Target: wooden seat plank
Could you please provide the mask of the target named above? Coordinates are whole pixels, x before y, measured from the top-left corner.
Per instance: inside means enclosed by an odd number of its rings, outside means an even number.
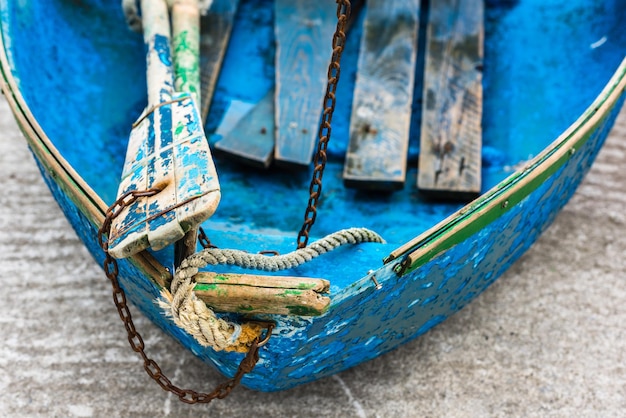
[[[271,89],[264,98],[245,115],[238,122],[220,141],[215,144],[215,151],[221,153],[246,164],[260,168],[269,168],[274,154],[275,133],[274,114],[274,99],[275,94],[274,89]]]
[[[423,108],[420,147],[418,183],[419,190],[435,197],[461,199],[470,199],[479,195],[481,186],[482,106],[482,71],[484,30],[483,23],[484,5],[482,0],[437,0],[430,4],[423,96]]]
[[[200,47],[201,96],[201,110],[202,120],[205,121],[208,114],[215,87],[231,35],[235,14],[240,0],[213,0],[210,8],[205,15],[201,16],[200,24],[201,28]]]
[[[316,140],[321,113],[321,107],[327,80],[327,70],[331,53],[330,46],[336,23],[336,3],[330,0],[275,0],[276,71],[276,100],[275,104],[276,136],[275,158],[277,162],[285,165],[306,166],[310,164]]]
[[[402,188],[405,180],[414,85],[419,19],[419,0],[388,1],[384,0],[368,0],[361,42],[350,127],[350,138],[343,175],[345,185],[350,187],[388,190]]]

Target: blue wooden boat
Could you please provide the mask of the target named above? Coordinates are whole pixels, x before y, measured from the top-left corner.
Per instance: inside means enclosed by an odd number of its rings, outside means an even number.
[[[317,207],[317,220],[311,231],[312,241],[348,228],[362,227],[378,232],[385,241],[344,245],[298,266],[272,273],[221,262],[202,268],[213,281],[195,282],[192,289],[202,301],[222,281],[252,280],[267,283],[291,281],[298,284],[281,292],[288,296],[306,290],[302,278],[327,279],[330,292],[318,298],[329,303],[319,312],[307,312],[304,306],[277,313],[212,306],[219,318],[234,324],[253,324],[256,319],[276,324],[256,366],[241,382],[249,388],[266,391],[282,390],[336,373],[389,351],[421,335],[462,308],[483,291],[532,245],[570,198],[599,151],[623,103],[626,86],[626,8],[618,0],[490,1],[485,3],[482,122],[482,182],[479,196],[470,202],[436,201],[417,191],[420,109],[414,111],[407,155],[407,181],[394,193],[347,188],[341,179],[346,156],[365,7],[351,25],[345,48],[322,196]],[[107,210],[116,200],[130,128],[146,106],[146,65],[142,34],[129,29],[120,3],[101,0],[38,2],[0,0],[2,88],[50,189],[79,236],[99,263],[106,258],[97,240]],[[202,227],[213,246],[256,254],[260,251],[294,252],[308,199],[311,167],[295,171],[274,166],[265,172],[216,155],[222,198],[217,211]],[[271,1],[241,0],[234,14],[233,2],[214,1],[212,7],[218,17],[230,13],[234,18],[231,37],[211,93],[204,132],[215,148],[235,123],[254,116],[247,112],[275,89],[274,37],[274,16],[292,14],[289,10],[275,9]],[[159,250],[146,249],[119,261],[119,281],[130,301],[168,334],[228,377],[234,375],[244,355],[239,352],[205,346],[166,315],[159,303],[170,282],[174,256],[173,245]],[[270,114],[264,120],[269,128],[275,121]],[[316,53],[330,56],[330,47]],[[317,295],[329,289],[315,289]]]

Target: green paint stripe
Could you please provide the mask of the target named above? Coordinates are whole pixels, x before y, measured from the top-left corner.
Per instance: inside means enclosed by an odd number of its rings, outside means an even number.
[[[565,152],[553,163],[545,168],[541,167],[550,158],[563,149],[572,150],[578,150],[588,141],[597,126],[603,123],[617,102],[618,97],[624,92],[624,86],[620,86],[626,76],[626,60],[624,60],[600,96],[583,114],[573,126],[575,126],[565,139],[548,150],[529,167],[510,176],[493,189],[466,207],[463,213],[443,227],[418,242],[405,251],[399,256],[409,254],[419,248],[431,247],[418,258],[413,261],[410,266],[402,266],[398,273],[401,276],[408,274],[430,261],[436,256],[469,238],[493,222],[533,192],[555,173],[568,161],[572,154]],[[598,111],[616,92],[615,99],[603,116],[588,132],[577,140],[572,140],[573,136],[583,130]],[[501,203],[486,209],[484,208],[494,201]],[[525,180],[531,177],[525,185],[517,187],[519,183]],[[463,225],[461,230],[453,232],[454,228]],[[389,257],[384,260],[386,264],[394,259]],[[506,207],[501,204],[508,200]]]

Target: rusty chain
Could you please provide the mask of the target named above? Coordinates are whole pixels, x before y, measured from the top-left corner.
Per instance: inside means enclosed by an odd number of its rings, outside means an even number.
[[[212,244],[206,233],[202,227],[198,227],[198,241],[204,249],[211,248],[218,248],[217,246]]]
[[[172,383],[169,378],[164,375],[158,364],[147,356],[143,339],[135,327],[127,302],[125,293],[118,281],[119,271],[118,262],[108,253],[108,238],[113,219],[125,208],[133,204],[138,198],[156,195],[160,189],[151,189],[146,191],[132,191],[123,195],[112,205],[106,210],[104,222],[98,232],[98,243],[105,253],[105,259],[103,265],[106,276],[110,280],[113,291],[113,299],[119,315],[127,332],[128,340],[132,350],[139,354],[143,360],[146,373],[164,390],[177,396],[181,402],[190,404],[203,403],[208,403],[215,399],[222,399],[229,395],[234,388],[239,384],[243,376],[253,370],[259,359],[259,350],[269,339],[274,325],[270,323],[264,323],[267,329],[266,335],[262,340],[258,337],[253,341],[247,354],[241,362],[234,377],[218,386],[212,391],[208,393],[203,393],[188,389],[182,389]]]
[[[132,191],[123,195],[106,210],[104,222],[98,232],[98,242],[105,254],[103,265],[105,273],[112,286],[114,303],[126,330],[130,347],[143,358],[145,371],[162,389],[175,395],[183,402],[189,404],[208,403],[215,399],[222,399],[228,396],[240,382],[244,375],[252,371],[259,360],[259,349],[270,339],[273,323],[265,323],[267,330],[264,339],[257,338],[253,341],[247,354],[241,362],[234,377],[218,386],[210,393],[203,393],[188,389],[183,389],[173,384],[169,378],[164,375],[158,364],[147,356],[143,339],[135,328],[124,291],[119,284],[119,268],[117,262],[108,252],[108,238],[113,219],[125,208],[133,204],[138,198],[156,195],[160,189],[150,189],[145,191]],[[327,74],[328,80],[323,103],[323,113],[318,132],[318,144],[314,159],[314,169],[309,189],[310,195],[302,227],[298,235],[298,248],[303,248],[307,246],[310,230],[316,219],[318,201],[321,195],[323,174],[327,160],[326,152],[331,133],[331,124],[336,102],[336,90],[340,75],[340,63],[346,39],[345,28],[350,15],[351,5],[350,0],[337,0],[337,23],[332,42],[332,55]],[[199,238],[203,247],[214,247],[202,229]]]
[[[331,134],[331,124],[336,102],[336,90],[340,75],[340,63],[346,39],[345,28],[351,12],[351,4],[349,0],[337,0],[337,25],[332,41],[332,55],[328,70],[328,81],[323,103],[323,113],[318,132],[318,139],[317,150],[314,157],[314,169],[309,189],[309,198],[304,217],[304,221],[297,238],[297,248],[303,248],[307,246],[309,238],[309,234],[317,215],[317,206],[322,190],[322,180],[327,158],[326,153]]]

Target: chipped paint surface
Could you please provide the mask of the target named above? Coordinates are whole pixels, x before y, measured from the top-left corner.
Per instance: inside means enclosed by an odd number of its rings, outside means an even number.
[[[617,110],[591,131],[589,140],[562,167],[490,225],[437,256],[400,279],[395,276],[393,263],[374,272],[383,287],[377,291],[368,276],[353,281],[354,276],[381,265],[375,255],[382,255],[380,247],[364,246],[339,252],[293,273],[330,278],[333,298],[329,313],[319,318],[276,318],[280,326],[262,355],[260,366],[243,383],[261,390],[283,389],[334,373],[377,356],[427,331],[473,299],[530,246],[571,194],[594,157]],[[15,72],[20,72],[24,97],[42,127],[69,162],[111,201],[108,179],[123,165],[106,153],[120,139],[105,130],[125,124],[129,85],[110,74],[123,58],[96,43],[61,51],[16,30],[13,37]],[[624,57],[622,45],[614,43],[624,31],[616,31],[605,44],[589,53],[585,36],[575,33],[567,38],[570,54],[563,53],[566,67],[594,68],[582,74],[530,66],[534,71],[506,67],[507,61],[499,61],[519,39],[525,40],[524,49],[511,51],[522,61],[547,61],[553,51],[543,48],[546,39],[528,39],[529,31],[491,15],[491,55],[486,67],[487,83],[492,92],[506,92],[505,99],[492,94],[485,104],[492,112],[488,119],[486,158],[493,164],[487,170],[494,182],[497,160],[516,163],[519,156],[527,157],[529,149],[541,150],[561,130],[590,103],[616,66],[597,66],[599,61]],[[230,198],[228,215],[217,222],[216,240],[251,250],[280,241],[290,246],[288,228],[281,228],[291,209],[280,204],[280,217],[268,221],[264,209],[272,205],[271,211],[293,190],[276,182],[273,189],[266,178],[230,172],[234,192]],[[422,205],[418,200],[384,200],[371,195],[364,199],[346,194],[337,186],[331,186],[322,209],[337,216],[320,217],[320,231],[339,227],[346,221],[370,221],[384,231],[401,230],[406,235],[417,236],[424,221],[447,216],[448,208]],[[164,318],[153,302],[158,295],[158,286],[127,260],[120,262],[122,283],[130,298],[148,317],[200,357],[231,376],[242,357],[203,349]],[[96,229],[76,204],[76,190],[60,184],[59,173],[45,173],[46,181],[81,238],[98,261],[103,259],[95,239]],[[65,98],[66,112],[50,112],[50,97],[66,91],[70,85],[76,94]],[[62,17],[51,15],[34,26],[64,33],[64,25],[54,25]],[[103,94],[121,108],[105,112],[94,93]],[[124,38],[120,27],[119,49],[132,54],[137,41]],[[550,100],[558,99],[567,85],[568,101],[553,114]],[[533,82],[556,77],[559,85],[541,85],[541,96],[533,92]],[[50,11],[50,4],[27,2],[30,12]],[[523,19],[536,20],[536,10],[558,10],[537,8],[531,3]],[[128,59],[128,72],[143,65],[144,58]],[[250,189],[270,190],[268,201],[256,197]],[[63,71],[63,84],[46,76],[53,70]],[[69,2],[54,12],[79,13]],[[93,19],[72,19],[72,25],[92,25]],[[384,219],[377,214],[386,206],[395,208]],[[82,75],[83,88],[77,88],[71,75]],[[231,56],[229,70],[243,62]],[[328,173],[336,173],[336,162],[330,161]],[[162,253],[155,255],[166,265],[168,256]],[[145,105],[137,92],[129,97]],[[254,217],[253,222],[240,215],[245,211]],[[534,112],[541,102],[546,112]],[[109,24],[123,18],[113,14]],[[578,43],[586,50],[576,55]],[[67,121],[67,114],[82,116]],[[59,67],[53,57],[57,56],[63,65]],[[16,19],[27,19],[19,12]],[[298,186],[295,176],[289,180]],[[582,28],[578,23],[571,30]]]
[[[331,308],[324,317],[304,319],[273,317],[280,324],[275,332],[279,337],[288,332],[290,338],[273,338],[262,353],[262,365],[244,379],[246,386],[261,390],[273,390],[284,389],[333,374],[380,355],[426,332],[466,305],[499,277],[518,258],[527,250],[554,218],[562,206],[567,202],[593,161],[619,109],[618,105],[609,117],[605,118],[584,147],[563,167],[530,195],[485,229],[445,252],[411,273],[400,278],[393,272],[395,262],[377,270],[375,274],[383,287],[378,291],[368,278],[339,294],[332,294]],[[186,336],[182,339],[201,358],[213,362],[219,359],[220,370],[231,375],[236,369],[239,357],[203,349]],[[158,313],[147,297],[140,305],[152,317],[157,317]],[[173,333],[179,333],[161,320],[160,324]],[[127,286],[138,289],[135,284],[128,282]]]
[[[219,201],[219,183],[194,100],[187,92],[174,95],[175,102],[161,106],[142,120],[132,132],[129,142],[128,156],[125,165],[118,195],[134,190],[145,190],[155,187],[162,187],[162,191],[154,196],[139,199],[119,216],[113,226],[111,238],[111,251],[116,256],[126,256],[149,246],[157,250],[181,238],[189,228],[207,219],[215,210]]]
[[[144,37],[147,47],[147,59],[148,107],[140,117],[131,131],[118,196],[131,191],[141,191],[156,188],[161,189],[156,195],[139,199],[121,212],[112,225],[110,240],[110,253],[117,258],[127,257],[148,247],[158,250],[181,239],[187,231],[209,218],[215,211],[220,199],[220,190],[217,174],[205,136],[197,105],[198,101],[193,95],[197,93],[199,78],[195,84],[185,71],[189,54],[176,55],[178,76],[185,72],[185,84],[178,79],[175,87],[188,88],[190,92],[174,93],[174,76],[170,44],[170,30],[165,3],[154,2],[144,15]],[[179,49],[189,49],[190,45],[178,43]],[[187,37],[187,31],[178,35]]]
[[[375,272],[383,288],[377,291],[367,277],[341,293],[332,295],[332,305],[327,314],[318,318],[272,317],[278,324],[275,334],[261,354],[261,366],[245,377],[242,383],[251,388],[268,391],[285,389],[333,374],[378,356],[426,332],[466,305],[499,277],[540,235],[573,193],[597,154],[620,107],[618,104],[602,121],[582,148],[556,173],[530,195],[487,228],[400,279],[393,271],[395,262]],[[121,282],[130,299],[153,321],[201,358],[214,365],[226,375],[234,375],[241,357],[231,353],[218,353],[200,346],[190,337],[164,318],[153,302],[160,290],[129,262],[124,260],[120,264]],[[102,261],[102,254],[96,243],[94,226],[81,217],[71,216],[70,221],[97,260]],[[73,204],[51,179],[46,178],[51,190],[66,213],[74,213]]]

